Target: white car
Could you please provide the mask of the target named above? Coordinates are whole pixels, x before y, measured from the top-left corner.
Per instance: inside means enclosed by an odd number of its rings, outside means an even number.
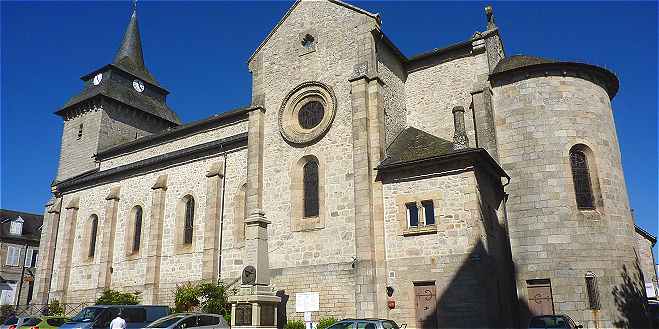
[[[215,329],[229,329],[229,326],[226,321],[222,316],[216,314],[198,313],[177,313],[159,319],[148,325],[147,328],[174,329],[187,329],[192,328]]]

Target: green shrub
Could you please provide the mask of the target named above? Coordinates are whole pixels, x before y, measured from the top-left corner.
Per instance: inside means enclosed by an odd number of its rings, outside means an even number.
[[[188,282],[183,284],[176,286],[174,303],[175,303],[175,310],[178,314],[178,312],[189,312],[199,305],[199,299],[200,295],[198,287],[192,283]]]
[[[99,298],[95,302],[96,305],[138,305],[141,301],[140,292],[122,292],[110,289],[106,289]]]
[[[207,282],[195,284],[189,282],[181,285],[178,285],[175,292],[175,312],[189,312],[199,308],[202,312],[222,315],[227,322],[230,323],[231,317],[231,305],[228,300],[229,296],[235,294],[236,290],[229,290],[221,280],[216,282]]]
[[[318,325],[317,325],[316,329],[325,329],[329,327],[337,322],[337,319],[333,318],[334,317],[330,317],[328,318],[321,318]]]
[[[60,316],[64,316],[65,311],[63,305],[58,301],[60,300],[52,300],[48,305],[48,315]]]
[[[284,325],[284,329],[305,329],[305,324],[303,321],[299,320],[290,320]]]

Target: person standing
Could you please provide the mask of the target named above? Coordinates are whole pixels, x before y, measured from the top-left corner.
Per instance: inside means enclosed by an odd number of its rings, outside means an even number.
[[[110,324],[110,329],[126,329],[126,322],[122,317],[122,313],[121,311],[117,314],[116,318],[113,319]]]

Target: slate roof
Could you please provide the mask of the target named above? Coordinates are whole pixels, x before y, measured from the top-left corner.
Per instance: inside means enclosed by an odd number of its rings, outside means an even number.
[[[10,240],[14,242],[26,241],[39,242],[41,233],[40,229],[43,223],[43,216],[41,215],[18,211],[0,209],[0,239],[4,240]],[[9,233],[10,231],[11,220],[16,220],[19,216],[24,220],[23,227],[23,233],[20,237]]]
[[[492,73],[498,73],[515,69],[538,64],[552,63],[556,63],[556,61],[539,57],[523,55],[515,55],[506,57],[499,61],[497,65],[494,69]]]
[[[454,143],[430,134],[413,127],[408,127],[401,132],[388,147],[386,151],[386,158],[380,163],[379,167],[405,163],[448,154],[454,152]]]
[[[92,85],[86,88],[79,94],[69,99],[66,104],[59,109],[56,113],[61,114],[69,107],[85,100],[90,99],[98,95],[102,95],[125,104],[128,104],[137,109],[176,124],[181,124],[180,119],[176,113],[168,107],[166,103],[158,101],[150,97],[138,94],[130,85],[119,83],[113,80],[109,79],[96,86]]]

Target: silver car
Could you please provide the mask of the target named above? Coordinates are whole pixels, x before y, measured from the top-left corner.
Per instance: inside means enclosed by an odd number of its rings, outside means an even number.
[[[228,329],[229,326],[223,317],[217,314],[195,313],[177,313],[159,319],[148,325],[147,328],[176,329],[200,328],[209,329]]]

